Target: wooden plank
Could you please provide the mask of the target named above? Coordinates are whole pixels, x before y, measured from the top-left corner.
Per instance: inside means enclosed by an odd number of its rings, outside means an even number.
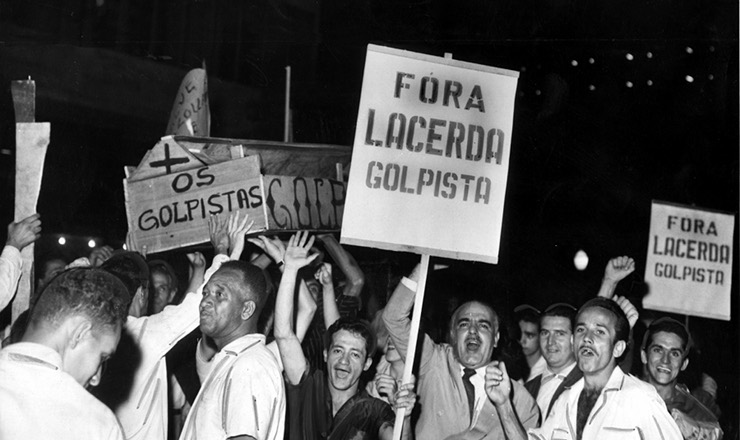
[[[174,174],[184,171],[200,167],[207,164],[196,157],[189,151],[178,144],[172,136],[167,136],[160,139],[151,150],[149,150],[132,175],[128,180],[135,181],[149,179],[160,176]]]

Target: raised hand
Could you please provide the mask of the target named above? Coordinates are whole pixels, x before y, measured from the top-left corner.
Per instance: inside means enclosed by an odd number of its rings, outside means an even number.
[[[620,281],[630,274],[635,270],[635,260],[627,256],[621,256],[611,259],[606,266],[604,276],[604,280],[610,281],[616,283]]]
[[[325,262],[321,264],[319,268],[314,275],[321,285],[325,287],[328,286],[333,285],[332,268],[331,264]]]
[[[300,231],[290,237],[284,256],[285,268],[297,270],[308,265],[309,264],[318,257],[318,254],[307,255],[313,245],[315,238],[310,235],[308,231]]]
[[[270,238],[263,235],[257,237],[248,239],[249,242],[257,246],[261,249],[278,264],[284,261],[284,256],[286,249],[285,244],[277,237]]]
[[[227,229],[230,243],[230,260],[238,260],[241,256],[242,252],[244,248],[245,236],[254,224],[254,221],[248,222],[249,214],[245,214],[244,218],[240,220],[240,211],[236,211],[229,216]]]
[[[625,314],[628,320],[630,328],[631,329],[633,328],[639,317],[639,313],[635,306],[625,297],[615,296],[613,299],[619,306]]]
[[[227,255],[229,248],[229,236],[226,222],[221,220],[219,216],[215,215],[210,215],[208,222],[210,240],[216,254],[222,254]]]
[[[111,246],[105,245],[107,246],[102,246],[95,249],[91,252],[89,259],[92,267],[99,267],[107,260],[112,256],[114,250]]]
[[[20,251],[21,250],[30,244],[34,242],[40,237],[41,229],[41,225],[40,214],[36,213],[17,222],[11,222],[8,226],[8,231],[6,245],[14,247]]]
[[[194,252],[192,253],[187,253],[186,256],[189,262],[189,268],[192,272],[200,270],[205,271],[206,261],[204,255],[200,252]]]
[[[512,387],[510,379],[504,362],[498,361],[493,361],[486,367],[485,380],[485,388],[488,398],[496,405],[502,405],[507,402],[510,397]]]

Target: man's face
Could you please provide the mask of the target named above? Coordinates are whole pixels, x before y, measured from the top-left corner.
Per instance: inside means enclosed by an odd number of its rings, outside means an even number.
[[[600,307],[590,307],[580,312],[577,318],[574,338],[578,365],[585,375],[594,375],[609,369],[616,363],[615,358],[621,355],[625,348],[625,341],[614,342],[616,332],[615,328],[617,319],[612,313]]]
[[[230,269],[219,269],[210,279],[203,289],[203,297],[200,303],[200,328],[206,335],[215,339],[222,339],[236,333],[243,321],[251,317],[251,312],[247,310],[247,302],[245,289],[240,273]]]
[[[688,364],[688,360],[684,351],[682,339],[674,333],[661,331],[654,334],[650,343],[641,353],[642,362],[646,365],[649,382],[658,385],[671,385],[675,383],[680,372],[684,370]]]
[[[54,259],[47,262],[44,266],[44,270],[40,279],[39,280],[39,289],[45,286],[53,278],[58,274],[63,271],[66,266],[66,264],[63,260],[59,259]]]
[[[539,343],[540,349],[550,370],[556,373],[576,360],[573,350],[573,336],[570,319],[559,316],[544,316],[541,320],[540,326]]]
[[[361,336],[346,330],[340,330],[332,335],[332,342],[328,352],[324,350],[324,358],[326,362],[329,381],[330,386],[335,389],[344,391],[348,390],[357,385],[362,373],[370,367],[372,360],[367,358],[366,343],[365,339]]]
[[[472,368],[478,368],[490,362],[493,351],[498,341],[499,334],[492,310],[488,307],[478,302],[469,302],[459,308],[452,324],[451,334],[457,360],[465,367]]]
[[[171,278],[166,274],[159,272],[153,272],[151,276],[154,293],[153,300],[153,313],[159,313],[169,304],[173,297],[175,292],[171,284]]]
[[[75,346],[65,353],[65,358],[63,362],[63,370],[69,374],[81,385],[86,388],[98,385],[101,379],[103,363],[112,356],[116,349],[120,338],[120,326],[113,329],[106,327],[92,331],[87,331]]]
[[[524,356],[532,356],[539,350],[538,335],[539,330],[537,324],[525,321],[519,321],[519,326],[521,335],[519,340]]]

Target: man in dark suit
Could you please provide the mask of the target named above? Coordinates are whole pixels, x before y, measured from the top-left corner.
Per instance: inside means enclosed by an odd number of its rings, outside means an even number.
[[[539,340],[540,350],[547,364],[546,370],[526,383],[525,387],[536,400],[542,416],[542,420],[546,419],[554,403],[565,388],[570,387],[582,377],[582,373],[577,366],[573,346],[573,324],[577,310],[573,306],[563,303],[558,303],[547,308],[541,315]]]

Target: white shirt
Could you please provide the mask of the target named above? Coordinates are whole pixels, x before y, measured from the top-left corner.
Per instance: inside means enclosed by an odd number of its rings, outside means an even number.
[[[140,363],[133,377],[133,382],[129,398],[116,407],[116,414],[120,421],[127,439],[156,440],[166,440],[168,421],[168,382],[165,355],[183,338],[199,325],[199,304],[202,297],[202,286],[195,292],[188,293],[180,304],[173,306],[168,306],[161,312],[152,316],[137,318],[129,316],[124,328],[135,338],[141,353]],[[217,255],[205,275],[206,282],[228,257],[224,255]]]
[[[548,367],[544,373],[543,371],[539,390],[536,400],[543,418],[546,417],[550,403],[555,392],[560,385],[576,366],[576,362],[575,361],[558,373],[553,373]]]
[[[541,374],[544,374],[547,369],[547,365],[546,361],[543,356],[540,356],[534,365],[530,368],[530,372],[526,380],[524,381],[525,383],[531,380]]]
[[[61,369],[62,359],[56,351],[44,345],[26,342],[21,342],[8,346],[0,352],[0,439],[6,440],[25,439],[44,439],[67,440],[93,439],[100,440],[120,440],[124,438],[117,420],[111,411],[87,391],[71,376]]]
[[[663,401],[652,386],[630,375],[625,375],[620,368],[616,366],[590,413],[582,434],[583,440],[620,440],[641,439],[684,440],[681,432],[667,410]],[[570,388],[565,390],[553,407],[550,415],[539,428],[528,430],[528,439],[547,440],[576,440],[578,400],[585,383],[582,378]]]
[[[485,389],[485,374],[487,365],[475,369],[476,373],[470,377],[470,381],[474,387],[475,393],[475,400],[474,413],[472,419],[474,421],[482,408],[487,398],[488,398]],[[461,377],[464,373],[464,368],[461,364],[460,371]]]
[[[265,336],[260,334],[248,334],[233,341],[217,353],[210,364],[212,368],[203,384],[184,425],[180,440],[199,440],[222,439],[243,435],[248,435],[261,440],[282,440],[284,435],[286,406],[284,383],[279,365],[273,354],[264,344]]]
[[[0,256],[0,312],[8,305],[15,294],[21,274],[22,261],[20,251],[14,247],[5,245]]]

